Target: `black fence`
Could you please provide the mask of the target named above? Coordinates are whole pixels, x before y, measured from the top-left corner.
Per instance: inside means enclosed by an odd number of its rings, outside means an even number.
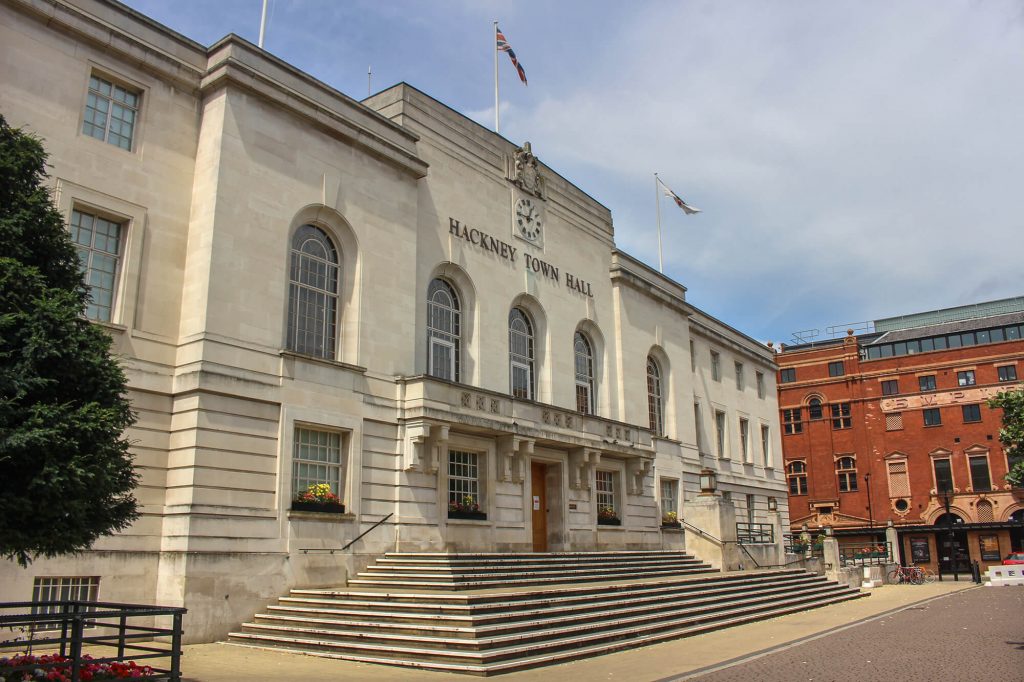
[[[841,566],[862,565],[883,565],[889,562],[892,555],[891,542],[851,542],[849,543],[840,543],[839,548]]]
[[[770,524],[739,522],[736,523],[737,541],[741,544],[774,544],[774,527]]]
[[[0,602],[0,678],[21,679],[14,674],[57,671],[74,682],[87,678],[114,671],[127,671],[132,679],[180,682],[182,622],[186,609],[180,608],[84,601]],[[143,619],[151,623],[162,617],[170,619],[171,627],[138,624]],[[84,647],[95,647],[92,654],[83,652]],[[37,656],[34,651],[45,652]]]
[[[819,542],[813,538],[800,537],[802,535],[784,534],[784,544],[785,552],[791,554],[797,554],[803,556],[809,555],[813,557],[819,557],[823,556],[823,542]]]

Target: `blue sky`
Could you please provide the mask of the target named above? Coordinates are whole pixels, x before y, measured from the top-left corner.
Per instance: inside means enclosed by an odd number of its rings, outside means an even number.
[[[433,0],[271,0],[265,49],[358,100],[367,94],[367,68],[372,66],[374,92],[403,80],[488,127],[493,127],[493,20],[497,20],[525,68],[531,84],[523,88],[504,54],[500,63],[502,134],[515,143],[531,140],[534,154],[612,210],[619,247],[657,266],[654,172],[703,214],[686,216],[666,200],[661,204],[666,274],[687,285],[691,302],[758,339],[790,342],[793,332],[1024,294],[1024,209],[1024,4],[1020,0],[694,1],[665,2]],[[232,31],[256,43],[262,0],[130,0],[127,4],[206,46]]]

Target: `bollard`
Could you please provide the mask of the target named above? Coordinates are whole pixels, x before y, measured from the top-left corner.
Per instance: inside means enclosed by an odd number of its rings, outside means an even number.
[[[978,561],[974,561],[972,565],[972,574],[973,582],[980,584],[982,582],[981,577],[980,565]]]

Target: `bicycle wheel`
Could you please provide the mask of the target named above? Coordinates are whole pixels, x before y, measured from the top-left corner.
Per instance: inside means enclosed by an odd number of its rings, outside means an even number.
[[[937,574],[929,569],[927,568],[921,568],[921,572],[923,576],[925,582],[930,584],[935,582],[937,578]]]
[[[910,576],[910,582],[915,585],[920,585],[924,584],[925,579],[922,570],[919,568],[911,569]]]
[[[897,569],[888,572],[886,580],[887,584],[898,584],[902,583],[902,573]]]

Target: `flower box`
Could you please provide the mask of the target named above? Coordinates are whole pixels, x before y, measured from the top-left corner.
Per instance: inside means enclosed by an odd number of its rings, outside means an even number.
[[[681,529],[682,525],[680,521],[663,521],[661,524],[662,528]]]
[[[621,519],[617,518],[603,518],[599,517],[597,520],[597,525],[621,526]]]
[[[338,514],[342,514],[346,511],[344,504],[329,503],[309,501],[304,501],[292,500],[291,507],[291,511],[316,512]]]
[[[448,519],[455,519],[482,520],[487,520],[487,513],[480,511],[458,510],[448,510]]]

